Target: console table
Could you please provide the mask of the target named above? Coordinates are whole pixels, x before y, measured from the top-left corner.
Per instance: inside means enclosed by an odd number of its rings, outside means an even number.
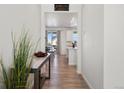
[[[41,68],[46,64],[48,64],[48,77],[45,77],[45,79],[50,79],[50,67],[51,59],[51,55],[49,52],[48,55],[45,57],[37,58],[37,57],[33,59],[33,61],[31,67],[31,73],[34,73],[34,88],[36,89],[40,89],[40,85],[41,81],[40,81],[42,77],[41,74],[42,69]]]

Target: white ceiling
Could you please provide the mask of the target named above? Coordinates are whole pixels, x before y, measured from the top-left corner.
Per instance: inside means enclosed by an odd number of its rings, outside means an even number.
[[[45,14],[46,20],[46,28],[72,28],[70,29],[75,28],[77,27],[77,14],[75,13],[47,13]]]

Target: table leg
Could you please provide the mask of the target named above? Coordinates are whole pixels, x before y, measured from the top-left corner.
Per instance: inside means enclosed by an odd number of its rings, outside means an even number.
[[[36,89],[40,89],[40,71],[41,70],[37,69],[34,75],[34,88]]]
[[[51,61],[51,57],[49,57],[49,73],[48,71],[49,75],[49,79],[50,79],[51,73],[51,63],[50,65]]]

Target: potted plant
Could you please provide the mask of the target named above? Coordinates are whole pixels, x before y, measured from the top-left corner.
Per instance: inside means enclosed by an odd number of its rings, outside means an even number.
[[[27,79],[29,76],[31,67],[31,63],[33,58],[33,52],[36,48],[37,46],[36,44],[35,49],[32,47],[32,43],[30,38],[27,32],[23,32],[20,36],[18,41],[17,42],[15,38],[12,33],[13,50],[13,66],[14,67],[10,68],[10,70],[8,74],[5,68],[1,57],[0,61],[1,65],[3,74],[4,82],[6,88],[15,89],[26,88],[27,86]]]

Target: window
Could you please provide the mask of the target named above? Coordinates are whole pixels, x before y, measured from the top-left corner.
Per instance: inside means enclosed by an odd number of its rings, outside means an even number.
[[[74,31],[72,37],[73,41],[76,41],[77,43],[78,39],[78,34],[75,30],[75,33]]]
[[[57,44],[57,33],[55,32],[48,32],[47,41],[48,39],[47,43],[48,45],[52,45],[56,46]]]

